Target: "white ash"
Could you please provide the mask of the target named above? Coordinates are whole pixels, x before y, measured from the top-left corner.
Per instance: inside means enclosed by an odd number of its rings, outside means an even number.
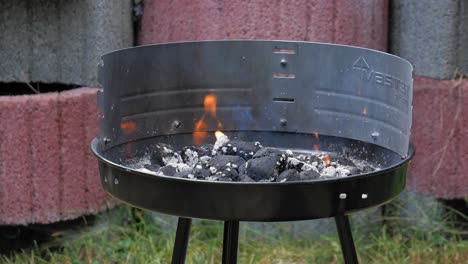
[[[290,158],[289,157],[288,162],[291,164],[289,165],[296,166],[300,163],[302,162],[298,159],[296,158]]]
[[[235,149],[238,144],[236,140],[230,141],[228,137],[223,135],[219,137],[215,144],[206,148],[207,152],[200,154],[196,148],[192,147],[187,147],[179,151],[173,150],[171,146],[162,144],[158,146],[161,159],[157,162],[153,161],[153,156],[147,153],[139,158],[132,159],[125,162],[127,166],[140,172],[155,175],[162,175],[161,167],[169,166],[175,168],[176,172],[185,172],[186,178],[197,180],[222,181],[244,181],[249,178],[253,181],[251,177],[246,174],[246,170],[250,165],[250,158],[236,153],[240,153],[240,149]],[[286,168],[281,168],[279,172],[290,169],[295,169],[300,173],[313,171],[320,174],[319,178],[340,178],[381,169],[369,162],[357,159],[348,152],[338,153],[312,152],[296,152],[289,149],[281,152],[274,166],[280,166],[280,164],[286,163]],[[232,156],[240,157],[246,160],[245,167],[240,165],[243,163],[235,164],[231,162],[220,163],[216,165],[211,164],[210,161],[213,157],[222,156]],[[291,178],[279,179],[275,176],[269,175],[259,181],[264,182],[273,182],[296,181]],[[315,178],[307,177],[301,177],[300,180],[312,180]],[[330,161],[327,165],[324,160],[327,155]],[[223,148],[227,147],[227,153],[223,153]],[[251,157],[256,153],[250,152]],[[196,170],[205,172],[194,172]],[[257,141],[255,145],[260,145]],[[154,166],[154,169],[149,167]]]
[[[218,136],[216,141],[213,147],[214,154],[213,155],[217,154],[216,153],[221,147],[229,142],[229,138],[226,135],[222,134]]]
[[[164,165],[171,165],[179,163],[183,162],[182,161],[182,159],[178,153],[173,153],[172,155],[168,156],[162,158]]]
[[[308,163],[304,163],[301,169],[302,171],[306,171],[313,170],[319,172],[316,166],[314,166]]]
[[[323,170],[321,174],[323,174],[320,176],[325,177],[335,177],[336,172],[336,168],[332,166],[328,166],[330,167],[327,167]]]
[[[186,162],[185,163],[190,166],[193,166],[199,162],[198,152],[192,150],[188,148],[188,149],[185,150],[184,153],[187,158]]]
[[[211,159],[211,157],[209,156],[203,156],[198,159],[204,164],[208,164],[208,163]]]
[[[175,168],[176,168],[176,172],[187,171],[192,169],[193,167],[190,166],[184,163],[169,163],[165,166],[171,166]]]
[[[210,172],[213,174],[214,174],[218,171],[217,170],[215,167],[211,166],[212,167],[209,167]]]
[[[338,177],[345,177],[350,175],[351,173],[352,172],[348,169],[343,167],[338,167],[336,168],[336,172],[335,176]]]

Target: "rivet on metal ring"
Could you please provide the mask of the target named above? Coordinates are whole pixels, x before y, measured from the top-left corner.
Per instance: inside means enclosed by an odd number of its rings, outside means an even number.
[[[287,63],[286,59],[282,58],[284,59],[281,59],[280,63],[282,66],[286,66],[287,64]]]
[[[281,126],[286,126],[287,124],[287,120],[283,118],[279,120],[281,121],[280,122]]]
[[[375,139],[380,136],[380,133],[378,132],[372,132],[371,136],[373,136],[371,137]]]
[[[341,193],[339,196],[340,199],[346,199],[347,198],[347,194],[345,193]]]
[[[175,120],[172,124],[173,127],[175,128],[179,128],[181,126],[181,122],[177,120]]]

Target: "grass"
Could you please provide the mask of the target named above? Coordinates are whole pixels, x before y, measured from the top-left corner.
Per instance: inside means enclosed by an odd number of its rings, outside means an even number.
[[[159,263],[170,263],[171,255],[175,232],[175,224],[170,218],[155,218],[150,214],[138,211],[134,218],[130,207],[120,206],[119,208],[100,214],[96,223],[77,232],[66,232],[53,241],[7,256],[0,257],[0,263]],[[457,229],[451,228],[446,218],[443,223],[429,221],[422,227],[414,224],[413,220],[396,215],[386,219],[386,226],[380,222],[353,224],[356,247],[361,263],[465,263],[468,258],[468,241],[460,239],[460,235],[468,235]],[[339,241],[336,235],[326,235],[313,239],[302,236],[294,236],[286,230],[281,230],[275,234],[264,232],[245,224],[241,226],[238,263],[343,263]],[[221,255],[223,226],[221,222],[199,220],[193,222],[186,263],[220,263]],[[371,225],[375,227],[372,231],[362,231]],[[392,231],[388,231],[388,226],[392,226]]]

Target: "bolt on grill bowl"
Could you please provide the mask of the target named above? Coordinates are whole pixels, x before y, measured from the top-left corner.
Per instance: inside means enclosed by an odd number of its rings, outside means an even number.
[[[412,66],[407,61],[392,55],[368,49],[339,45],[303,42],[267,41],[208,41],[164,44],[125,49],[103,55],[103,61],[99,67],[99,78],[104,89],[98,93],[98,105],[102,111],[99,136],[92,141],[92,149],[98,160],[103,188],[118,199],[134,206],[155,211],[189,218],[201,218],[227,221],[225,234],[236,230],[236,221],[286,221],[312,219],[336,216],[338,227],[348,228],[346,214],[382,204],[397,196],[404,188],[408,164],[415,151],[409,143],[412,107]],[[313,150],[313,144],[318,144],[321,150],[327,152],[351,151],[357,158],[381,165],[382,169],[374,172],[335,179],[327,179],[304,182],[262,183],[197,181],[143,173],[124,166],[125,160],[143,155],[152,143],[166,143],[178,148],[193,144],[192,134],[196,123],[204,114],[203,100],[209,93],[217,96],[216,118],[222,123],[222,130],[229,136],[244,140],[261,141],[263,145],[287,149]],[[213,132],[219,128],[215,121],[202,129],[208,132],[206,142],[214,142]],[[319,141],[313,141],[317,133],[321,136]],[[224,264],[234,259],[226,257]],[[190,224],[182,221],[181,228]],[[184,249],[175,255],[183,256]],[[228,236],[226,244],[231,244]]]

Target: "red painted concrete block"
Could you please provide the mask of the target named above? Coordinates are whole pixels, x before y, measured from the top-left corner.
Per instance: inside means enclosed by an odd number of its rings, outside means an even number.
[[[1,160],[1,174],[0,178],[1,184],[1,200],[0,205],[1,209],[0,224],[8,224],[12,223],[21,224],[26,224],[32,220],[32,202],[33,197],[32,188],[33,183],[32,178],[33,161],[31,159],[31,141],[30,124],[31,118],[24,109],[30,97],[24,96],[16,97],[0,97],[0,102],[1,132],[0,136]]]
[[[182,0],[175,1],[146,1],[141,30],[139,36],[139,44],[145,44],[182,41],[234,39],[269,39],[313,41],[328,42],[361,46],[381,50],[387,50],[388,1],[344,0],[331,1],[327,0],[313,0],[277,1],[266,0],[254,1],[235,0],[229,1],[202,0],[198,1]]]
[[[97,162],[90,150],[90,143],[93,137],[98,135],[96,96],[97,89],[89,88],[80,88],[60,93],[51,93],[23,96],[0,96],[0,119],[2,123],[0,127],[0,224],[10,224],[49,223],[78,217],[85,214],[94,213],[113,206],[118,203],[112,199],[101,189]]]
[[[447,199],[462,198],[468,195],[468,93],[468,80],[436,80],[417,76],[414,80],[413,118],[412,139],[417,149],[417,154],[410,166],[410,172],[408,176],[408,187],[420,193]]]
[[[32,186],[28,186],[33,189],[32,210],[33,215],[32,222],[54,222],[60,220],[60,192],[61,188],[60,171],[60,143],[61,143],[59,131],[60,126],[59,121],[59,114],[57,101],[58,97],[58,93],[47,93],[34,96],[30,96],[26,106],[29,108],[31,141],[31,154],[30,158],[33,164],[32,181]]]

